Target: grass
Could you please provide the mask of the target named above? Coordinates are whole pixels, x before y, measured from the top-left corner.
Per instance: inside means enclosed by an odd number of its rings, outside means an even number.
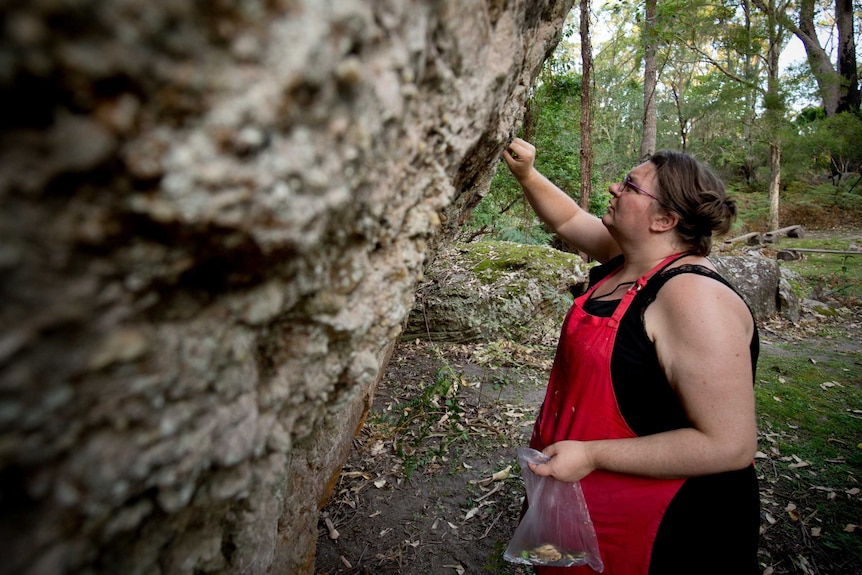
[[[862,252],[855,254],[843,254],[804,252],[802,260],[783,262],[781,265],[799,275],[811,289],[811,295],[822,297],[851,298],[862,298]],[[797,248],[842,251],[852,251],[853,245],[862,245],[862,234],[852,237],[827,239],[809,238],[782,238],[775,248],[783,250]]]
[[[761,437],[758,467],[761,483],[763,511],[769,525],[763,535],[764,547],[776,553],[765,561],[769,564],[795,565],[799,570],[782,570],[777,572],[804,572],[800,556],[813,565],[847,565],[849,570],[828,571],[833,573],[850,572],[849,565],[862,565],[862,526],[857,530],[856,525],[862,522],[862,500],[859,496],[862,478],[862,367],[859,362],[848,361],[848,356],[821,349],[806,348],[808,355],[799,355],[799,343],[765,346],[758,373],[756,392]]]

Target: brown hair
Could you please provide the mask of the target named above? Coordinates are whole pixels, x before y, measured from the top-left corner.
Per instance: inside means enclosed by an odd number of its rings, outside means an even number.
[[[737,214],[735,202],[726,195],[724,184],[712,170],[687,154],[671,151],[659,151],[651,156],[649,160],[655,167],[659,201],[662,208],[678,216],[677,231],[683,242],[699,255],[706,256],[711,250],[713,234],[723,235],[728,232]]]

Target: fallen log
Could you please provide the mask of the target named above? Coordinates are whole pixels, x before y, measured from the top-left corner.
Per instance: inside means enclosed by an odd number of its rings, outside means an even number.
[[[766,243],[773,243],[778,238],[783,237],[800,238],[804,237],[804,229],[799,225],[794,225],[767,232],[763,234],[763,241]]]
[[[781,251],[798,252],[823,253],[831,254],[854,255],[862,255],[862,250],[834,250],[830,249],[808,248],[788,248]]]
[[[745,242],[749,245],[760,245],[762,242],[762,238],[760,232],[752,232],[747,234],[733,238],[724,240],[724,246],[729,246],[733,244],[741,242]]]

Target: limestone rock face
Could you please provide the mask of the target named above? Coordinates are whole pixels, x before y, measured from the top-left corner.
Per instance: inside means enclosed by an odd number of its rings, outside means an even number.
[[[176,0],[43,0],[8,3],[0,44],[0,151],[0,533],[6,550],[0,573],[309,573],[312,569],[318,509],[327,496],[413,302],[413,291],[426,263],[451,237],[486,191],[506,138],[521,117],[528,87],[557,39],[573,0],[380,0],[251,0],[239,2]]]

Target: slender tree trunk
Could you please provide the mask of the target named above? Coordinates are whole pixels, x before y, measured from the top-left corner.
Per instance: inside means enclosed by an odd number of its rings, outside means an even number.
[[[591,94],[592,54],[590,35],[590,0],[580,0],[580,27],[582,70],[580,131],[581,135],[580,163],[581,185],[580,206],[585,210],[589,211],[592,188],[592,158],[591,127]]]
[[[779,90],[779,57],[783,42],[783,30],[776,17],[775,0],[770,0],[770,11],[768,16],[769,42],[767,58],[767,71],[768,71],[766,100],[765,104],[770,143],[769,148],[769,164],[770,170],[769,193],[769,226],[771,230],[779,229],[780,225],[779,216],[780,196],[781,155],[780,123],[783,107]]]
[[[839,37],[838,46],[838,72],[842,79],[842,83],[839,89],[839,97],[836,108],[836,113],[848,111],[860,111],[860,97],[853,22],[853,0],[835,0],[835,14]]]
[[[656,123],[656,105],[655,94],[657,81],[656,42],[655,28],[656,24],[656,0],[646,0],[646,5],[643,38],[645,51],[644,86],[644,108],[642,137],[639,158],[644,161],[655,152],[657,132]]]
[[[756,121],[757,115],[757,92],[755,88],[745,88],[745,112],[743,128],[743,136],[746,148],[746,155],[744,164],[746,183],[751,185],[756,159],[754,151],[755,145],[752,129]],[[743,4],[745,20],[746,40],[746,53],[743,66],[744,79],[754,85],[756,84],[757,66],[757,55],[753,48],[752,17],[752,7],[749,0],[745,0]]]
[[[687,135],[688,119],[684,116],[682,108],[682,101],[681,90],[677,89],[676,85],[671,85],[671,92],[674,102],[677,114],[678,132],[680,139],[681,148],[680,151],[684,153],[687,151]]]

